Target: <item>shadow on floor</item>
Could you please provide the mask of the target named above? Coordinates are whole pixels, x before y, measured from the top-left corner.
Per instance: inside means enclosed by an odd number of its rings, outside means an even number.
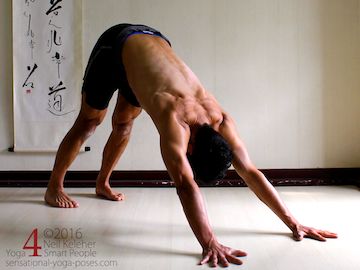
[[[145,245],[141,244],[135,245],[131,243],[119,243],[107,242],[108,245],[112,245],[115,249],[116,250],[123,255],[130,254],[134,254],[155,255],[160,255],[183,256],[192,257],[200,262],[201,258],[201,254],[198,253],[200,252],[193,252],[181,250],[162,248],[158,246],[154,245]]]

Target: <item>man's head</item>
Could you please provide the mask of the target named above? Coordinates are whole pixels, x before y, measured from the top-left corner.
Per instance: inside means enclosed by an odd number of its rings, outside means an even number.
[[[195,180],[207,184],[213,181],[222,179],[225,177],[227,169],[230,167],[232,159],[232,152],[228,144],[222,136],[211,127],[206,124],[199,127],[196,132],[193,140],[191,143],[191,150],[187,156],[194,173]]]

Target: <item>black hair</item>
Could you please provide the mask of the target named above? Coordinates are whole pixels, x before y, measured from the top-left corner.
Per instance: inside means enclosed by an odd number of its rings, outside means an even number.
[[[223,179],[225,177],[227,170],[231,165],[233,156],[229,145],[222,136],[206,123],[200,127],[198,129],[195,135],[194,142],[192,148],[192,153],[187,155],[188,159],[193,171],[194,175],[196,181],[201,182],[205,184],[209,184],[214,181]]]

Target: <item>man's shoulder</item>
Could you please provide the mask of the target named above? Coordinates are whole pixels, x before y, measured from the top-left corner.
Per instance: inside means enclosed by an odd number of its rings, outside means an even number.
[[[160,116],[164,114],[169,114],[173,111],[175,111],[176,106],[176,102],[175,97],[166,92],[155,92],[151,97],[148,103],[148,110],[152,112],[150,114],[160,115]]]

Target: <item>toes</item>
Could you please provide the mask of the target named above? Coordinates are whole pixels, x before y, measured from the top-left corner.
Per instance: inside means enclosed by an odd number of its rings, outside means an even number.
[[[62,208],[71,208],[78,207],[78,203],[77,202],[73,200],[69,197],[65,195],[61,195],[63,196],[58,196],[55,201],[52,205],[53,206],[59,207]]]
[[[111,190],[112,189],[108,190],[106,189],[104,190],[98,189],[97,188],[96,193],[99,197],[102,197],[109,200],[116,201],[120,201],[124,200],[124,195],[121,193],[116,193]]]
[[[124,195],[120,193],[119,193],[117,194],[116,195],[116,199],[120,201],[124,200]]]
[[[71,200],[73,201],[71,201],[74,208],[80,207],[79,206],[79,204],[75,201]]]
[[[109,196],[110,199],[114,200],[118,200],[118,198],[117,194],[115,194],[111,193]]]
[[[122,201],[123,200],[122,195],[123,194],[115,194],[113,195],[112,196],[113,200]]]
[[[75,201],[70,199],[69,197],[66,201],[67,208],[76,208],[77,206],[77,202],[75,202]]]
[[[47,204],[51,205],[50,206],[62,208],[75,208],[79,206],[79,204],[75,201],[70,198],[67,194],[60,190],[50,191],[52,190],[47,189],[44,198]]]
[[[64,208],[66,207],[66,205],[64,201],[60,201],[58,204],[59,207]]]

